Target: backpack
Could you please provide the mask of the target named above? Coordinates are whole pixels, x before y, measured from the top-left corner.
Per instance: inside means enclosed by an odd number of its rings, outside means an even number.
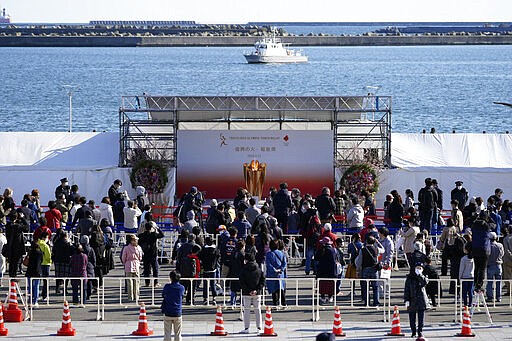
[[[222,250],[222,256],[223,264],[229,266],[231,263],[232,258],[236,250],[236,240],[230,238],[226,243],[223,249]]]
[[[196,260],[193,258],[189,257],[185,257],[181,259],[180,264],[180,272],[182,277],[187,278],[191,278],[195,277],[197,269],[196,266]]]
[[[267,227],[267,231],[270,231],[270,224],[269,220],[262,215],[258,215],[255,220],[252,226],[251,231],[252,234],[259,234],[261,231],[261,226],[265,225]]]

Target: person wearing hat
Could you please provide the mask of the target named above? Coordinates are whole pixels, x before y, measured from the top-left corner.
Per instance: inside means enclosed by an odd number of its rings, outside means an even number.
[[[489,232],[490,244],[490,252],[488,261],[487,266],[487,281],[486,292],[487,298],[491,303],[494,298],[497,302],[501,302],[501,281],[503,272],[502,265],[503,264],[504,248],[502,244],[497,241],[498,237],[496,232]],[[493,293],[493,283],[495,286],[495,296]]]
[[[414,264],[414,271],[409,273],[406,278],[404,289],[404,299],[405,305],[409,313],[409,317],[411,332],[412,333],[411,337],[423,337],[424,318],[425,312],[430,306],[425,287],[427,286],[428,280],[423,273],[424,267],[424,263],[418,262]],[[416,327],[416,315],[418,318],[418,324]]]
[[[65,195],[67,199],[68,198],[70,194],[70,188],[69,183],[67,177],[60,179],[60,185],[56,187],[55,192],[55,198],[58,199],[63,195]]]
[[[126,245],[122,250],[121,261],[124,266],[125,276],[129,278],[127,282],[128,299],[137,303],[139,299],[140,275],[140,267],[142,259],[143,253],[142,249],[138,244],[138,238],[135,234],[131,234],[130,244]]]
[[[202,193],[193,185],[190,190],[183,199],[183,207],[180,213],[180,222],[183,223],[186,221],[186,213],[191,210],[195,211],[194,212],[196,217],[201,221],[202,211],[202,204],[204,203],[204,199]]]
[[[322,232],[318,238],[318,243],[317,241],[316,247],[317,249],[321,247],[321,240],[326,237],[330,239],[333,244],[336,242],[337,236],[332,231],[332,225],[329,223],[325,223],[323,227]]]
[[[459,180],[455,182],[456,187],[451,191],[451,200],[457,200],[459,206],[458,206],[460,210],[463,210],[467,203],[469,198],[468,191],[462,186],[464,182]]]
[[[323,237],[320,241],[321,246],[316,252],[314,257],[317,264],[316,274],[316,278],[323,279],[332,279],[336,278],[337,269],[336,262],[336,252],[332,245],[334,244],[330,237]],[[321,296],[322,303],[333,302],[333,298],[335,294],[335,280],[320,280],[319,285],[319,292]]]

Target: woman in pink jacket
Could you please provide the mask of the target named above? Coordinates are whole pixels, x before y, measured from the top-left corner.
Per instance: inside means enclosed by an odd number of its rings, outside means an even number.
[[[128,298],[132,301],[138,302],[139,297],[140,275],[140,268],[143,252],[141,248],[138,244],[138,237],[135,235],[127,235],[127,240],[130,239],[130,243],[123,248],[121,259],[125,269],[125,276],[130,277],[127,281]]]

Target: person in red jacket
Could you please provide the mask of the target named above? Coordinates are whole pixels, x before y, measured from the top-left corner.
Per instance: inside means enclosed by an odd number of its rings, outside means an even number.
[[[58,229],[60,228],[60,222],[62,218],[62,214],[61,213],[56,207],[57,207],[56,202],[52,200],[48,202],[48,204],[49,210],[45,212],[45,217],[47,221],[47,225],[49,229],[53,232]]]
[[[318,239],[316,246],[316,249],[318,249],[322,246],[320,243],[320,242],[324,237],[328,237],[332,242],[334,244],[335,244],[337,237],[332,231],[332,225],[329,223],[325,223],[323,227],[323,231]]]
[[[35,241],[39,240],[40,237],[43,232],[45,232],[48,234],[49,238],[49,240],[53,240],[51,238],[52,234],[51,230],[47,227],[47,222],[46,218],[42,216],[42,217],[39,218],[39,227],[37,227],[33,234],[33,240]]]

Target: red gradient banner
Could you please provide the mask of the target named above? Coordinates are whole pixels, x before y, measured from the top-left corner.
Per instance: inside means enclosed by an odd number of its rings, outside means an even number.
[[[333,148],[332,131],[200,131],[182,130],[178,132],[177,181],[177,189],[176,193],[179,197],[193,186],[206,193],[206,198],[231,199],[236,195],[237,187],[245,187],[243,164],[255,160],[266,165],[266,172],[263,189],[263,197],[266,197],[271,186],[278,187],[280,182],[287,182],[290,189],[296,187],[300,189],[302,193],[310,193],[314,196],[320,194],[322,186],[332,187],[334,178],[333,163]]]

